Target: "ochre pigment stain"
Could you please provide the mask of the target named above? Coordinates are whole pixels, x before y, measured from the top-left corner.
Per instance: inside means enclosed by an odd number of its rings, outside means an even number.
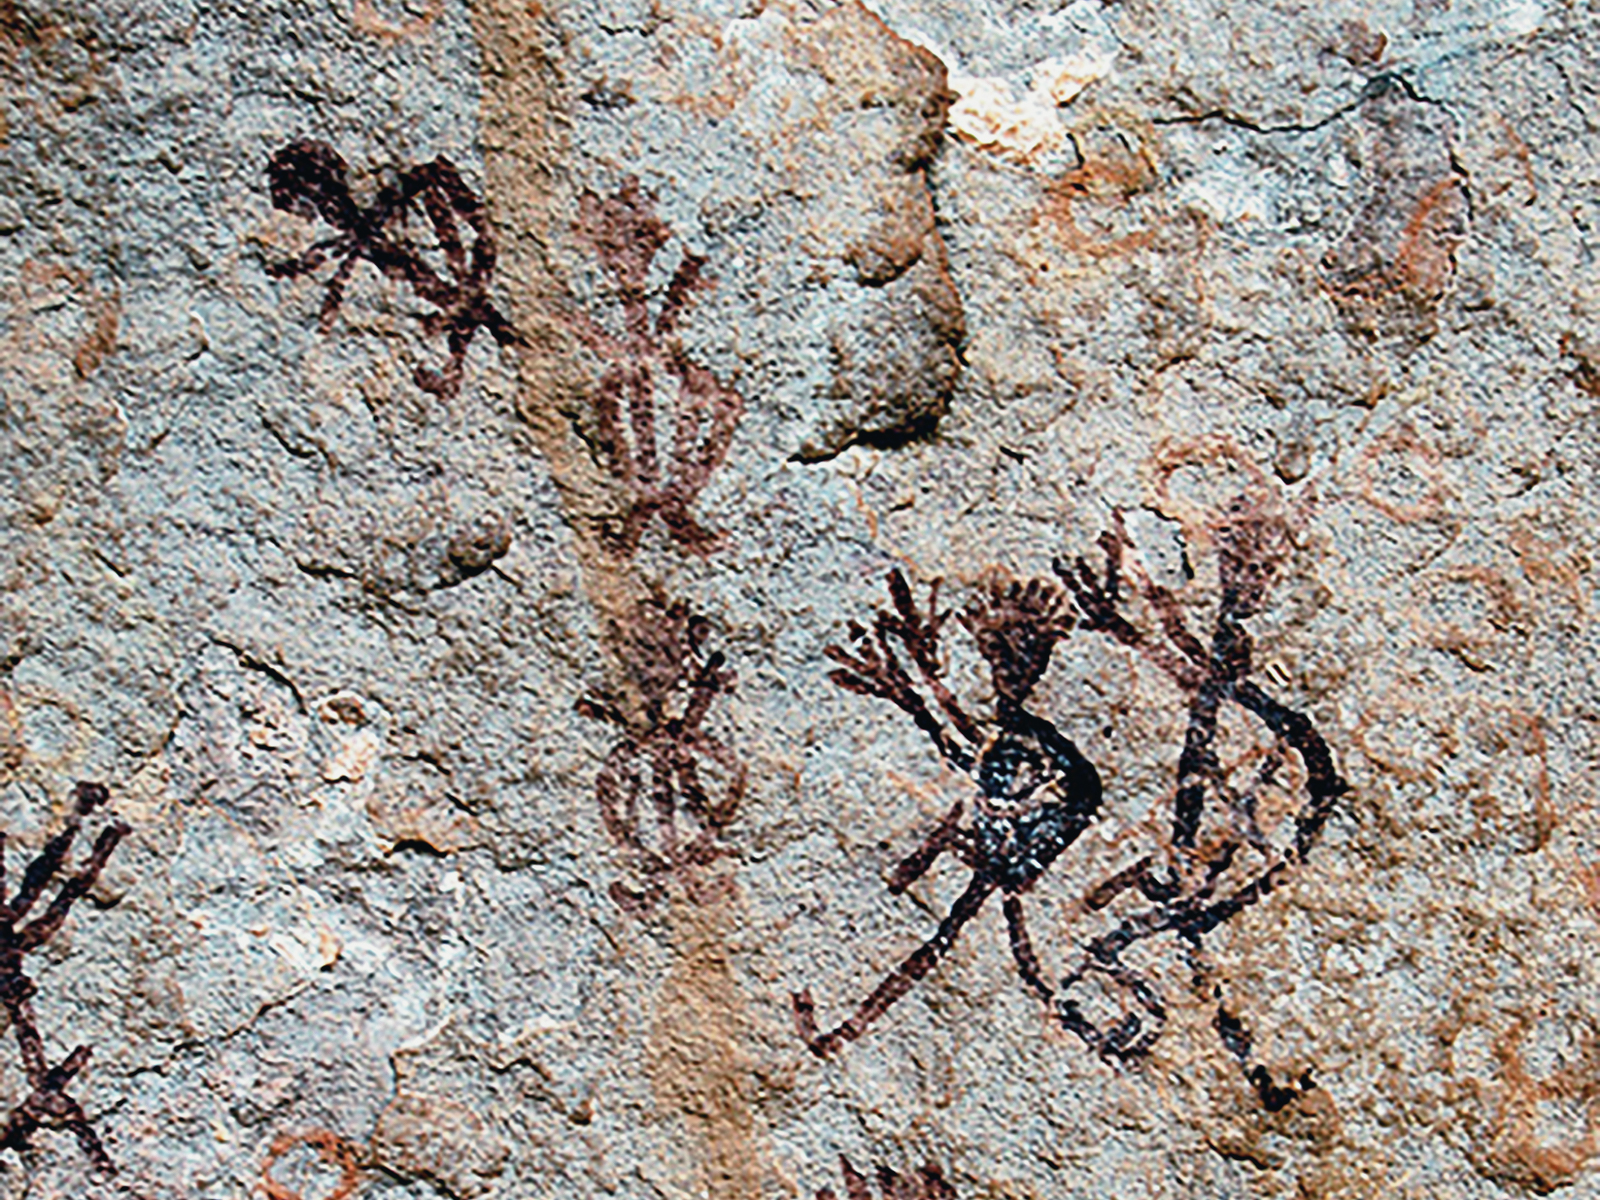
[[[665,705],[651,679],[634,671],[641,615],[681,605],[642,573],[635,559],[648,528],[659,516],[670,547],[701,557],[721,542],[689,509],[711,472],[721,465],[743,401],[676,347],[675,326],[695,291],[709,282],[699,259],[685,253],[654,316],[630,284],[629,263],[660,251],[667,233],[634,185],[608,195],[578,192],[556,165],[568,157],[558,75],[545,48],[560,37],[558,14],[510,0],[487,0],[472,10],[482,61],[485,200],[491,227],[502,230],[499,286],[520,337],[518,411],[530,428],[558,490],[602,640],[604,702],[592,711],[628,731],[621,750],[598,782],[602,828],[611,839],[639,837],[638,813],[629,818],[629,770],[664,771],[675,787],[672,811],[663,872],[647,873],[644,891],[621,893],[642,907],[663,899],[675,963],[658,996],[645,1055],[658,1108],[692,1135],[699,1178],[692,1190],[716,1200],[754,1200],[772,1174],[760,1120],[751,1101],[755,1080],[744,1044],[744,1001],[730,965],[728,938],[740,922],[735,887],[699,889],[680,877],[715,849],[697,833],[676,842],[676,823],[687,814],[705,831],[717,832],[736,808],[742,779],[700,805],[688,759],[719,761],[725,752],[697,727],[704,708],[728,684],[719,654],[700,657],[691,637],[672,666],[687,707]],[[623,338],[602,337],[557,270],[551,244],[600,260],[634,326]],[[638,383],[643,374],[678,384],[672,443],[658,458],[653,393]],[[644,236],[630,246],[613,244],[625,233]]]

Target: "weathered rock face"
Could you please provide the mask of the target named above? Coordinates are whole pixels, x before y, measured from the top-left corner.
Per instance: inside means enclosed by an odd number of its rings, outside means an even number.
[[[862,292],[830,287],[823,303],[833,311],[827,338],[833,373],[819,415],[823,427],[800,445],[796,457],[811,460],[831,455],[856,441],[889,446],[935,428],[956,385],[965,330],[960,296],[950,276],[927,176],[940,147],[950,100],[945,67],[929,52],[898,37],[860,4],[841,7],[795,29],[789,53],[825,84],[818,110],[806,124],[775,131],[777,136],[808,150],[826,143],[829,151],[804,157],[829,161],[825,175],[811,177],[814,196],[807,239],[843,238],[842,257]]]
[[[0,1053],[0,1197],[773,1197],[1586,1195],[1598,1177],[1595,778],[1596,411],[1600,372],[1593,13],[1549,4],[1298,5],[614,2],[405,0],[145,6],[8,0],[0,20],[0,823],[11,858],[0,950],[10,1053]]]

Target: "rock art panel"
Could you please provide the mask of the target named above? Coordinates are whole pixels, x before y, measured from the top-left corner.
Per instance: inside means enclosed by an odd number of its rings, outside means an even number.
[[[1600,920],[1594,688],[1596,297],[1592,13],[1552,3],[1266,5],[786,0],[368,0],[211,6],[0,0],[0,793],[15,869],[0,908],[14,911],[0,1196],[365,1197],[1093,1197],[1586,1196],[1596,1182],[1593,944]],[[49,812],[79,779],[103,780],[122,817]],[[134,830],[110,851],[64,842],[63,821]]]

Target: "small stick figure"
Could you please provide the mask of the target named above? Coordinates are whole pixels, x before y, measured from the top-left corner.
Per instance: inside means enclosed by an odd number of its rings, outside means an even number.
[[[74,805],[63,831],[51,839],[25,870],[15,895],[4,898],[4,833],[0,833],[0,1007],[4,1007],[16,1036],[31,1092],[11,1110],[0,1130],[0,1144],[23,1152],[30,1148],[32,1135],[41,1127],[70,1128],[88,1158],[101,1173],[112,1176],[116,1169],[78,1101],[65,1090],[92,1057],[89,1046],[79,1046],[53,1067],[48,1062],[32,1004],[38,988],[23,969],[25,956],[41,947],[62,928],[73,904],[92,888],[119,842],[130,832],[129,826],[117,819],[102,829],[86,862],[64,884],[44,912],[18,927],[33,908],[52,879],[63,868],[85,817],[109,799],[105,786],[81,781],[75,788]]]
[[[319,217],[340,232],[314,244],[298,258],[267,266],[269,275],[291,279],[318,270],[331,255],[340,262],[327,283],[319,321],[322,332],[328,332],[342,302],[345,286],[359,261],[368,261],[387,277],[408,284],[419,298],[439,310],[421,317],[426,335],[444,334],[450,354],[441,371],[418,366],[413,377],[421,389],[448,399],[460,392],[467,349],[478,327],[486,328],[501,346],[520,345],[524,340],[488,299],[487,292],[498,254],[481,202],[469,191],[455,166],[442,156],[402,171],[397,182],[381,189],[370,207],[355,204],[348,184],[348,164],[329,144],[304,138],[277,150],[267,168],[273,207],[314,222]],[[418,203],[430,222],[449,277],[436,273],[409,238],[392,230],[395,223],[403,224],[412,205]],[[469,256],[461,238],[458,217],[475,235]]]

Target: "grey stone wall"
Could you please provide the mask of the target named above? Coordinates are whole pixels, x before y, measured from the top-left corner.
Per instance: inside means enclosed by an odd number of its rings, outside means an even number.
[[[1555,0],[1300,5],[723,2],[367,0],[199,5],[3,0],[0,43],[0,810],[11,890],[71,814],[74,781],[102,781],[130,834],[24,971],[49,1066],[86,1044],[93,1056],[66,1086],[118,1171],[97,1171],[65,1109],[45,1113],[15,1019],[0,1051],[0,1197],[805,1197],[1508,1197],[1593,1191],[1600,1149],[1595,554],[1600,358],[1595,11]],[[1014,870],[1039,981],[993,893],[936,964],[852,1040],[808,1051],[793,998],[808,991],[826,1031],[928,939],[975,879],[996,893]],[[1048,723],[1096,768],[1101,802],[1056,843],[986,852],[984,835],[1088,800],[1032,720]],[[339,155],[365,226],[339,226],[327,180],[271,189],[269,162],[312,141]],[[938,829],[958,832],[919,880],[896,868]],[[112,816],[91,813],[71,863]],[[327,283],[357,248],[339,304]]]

